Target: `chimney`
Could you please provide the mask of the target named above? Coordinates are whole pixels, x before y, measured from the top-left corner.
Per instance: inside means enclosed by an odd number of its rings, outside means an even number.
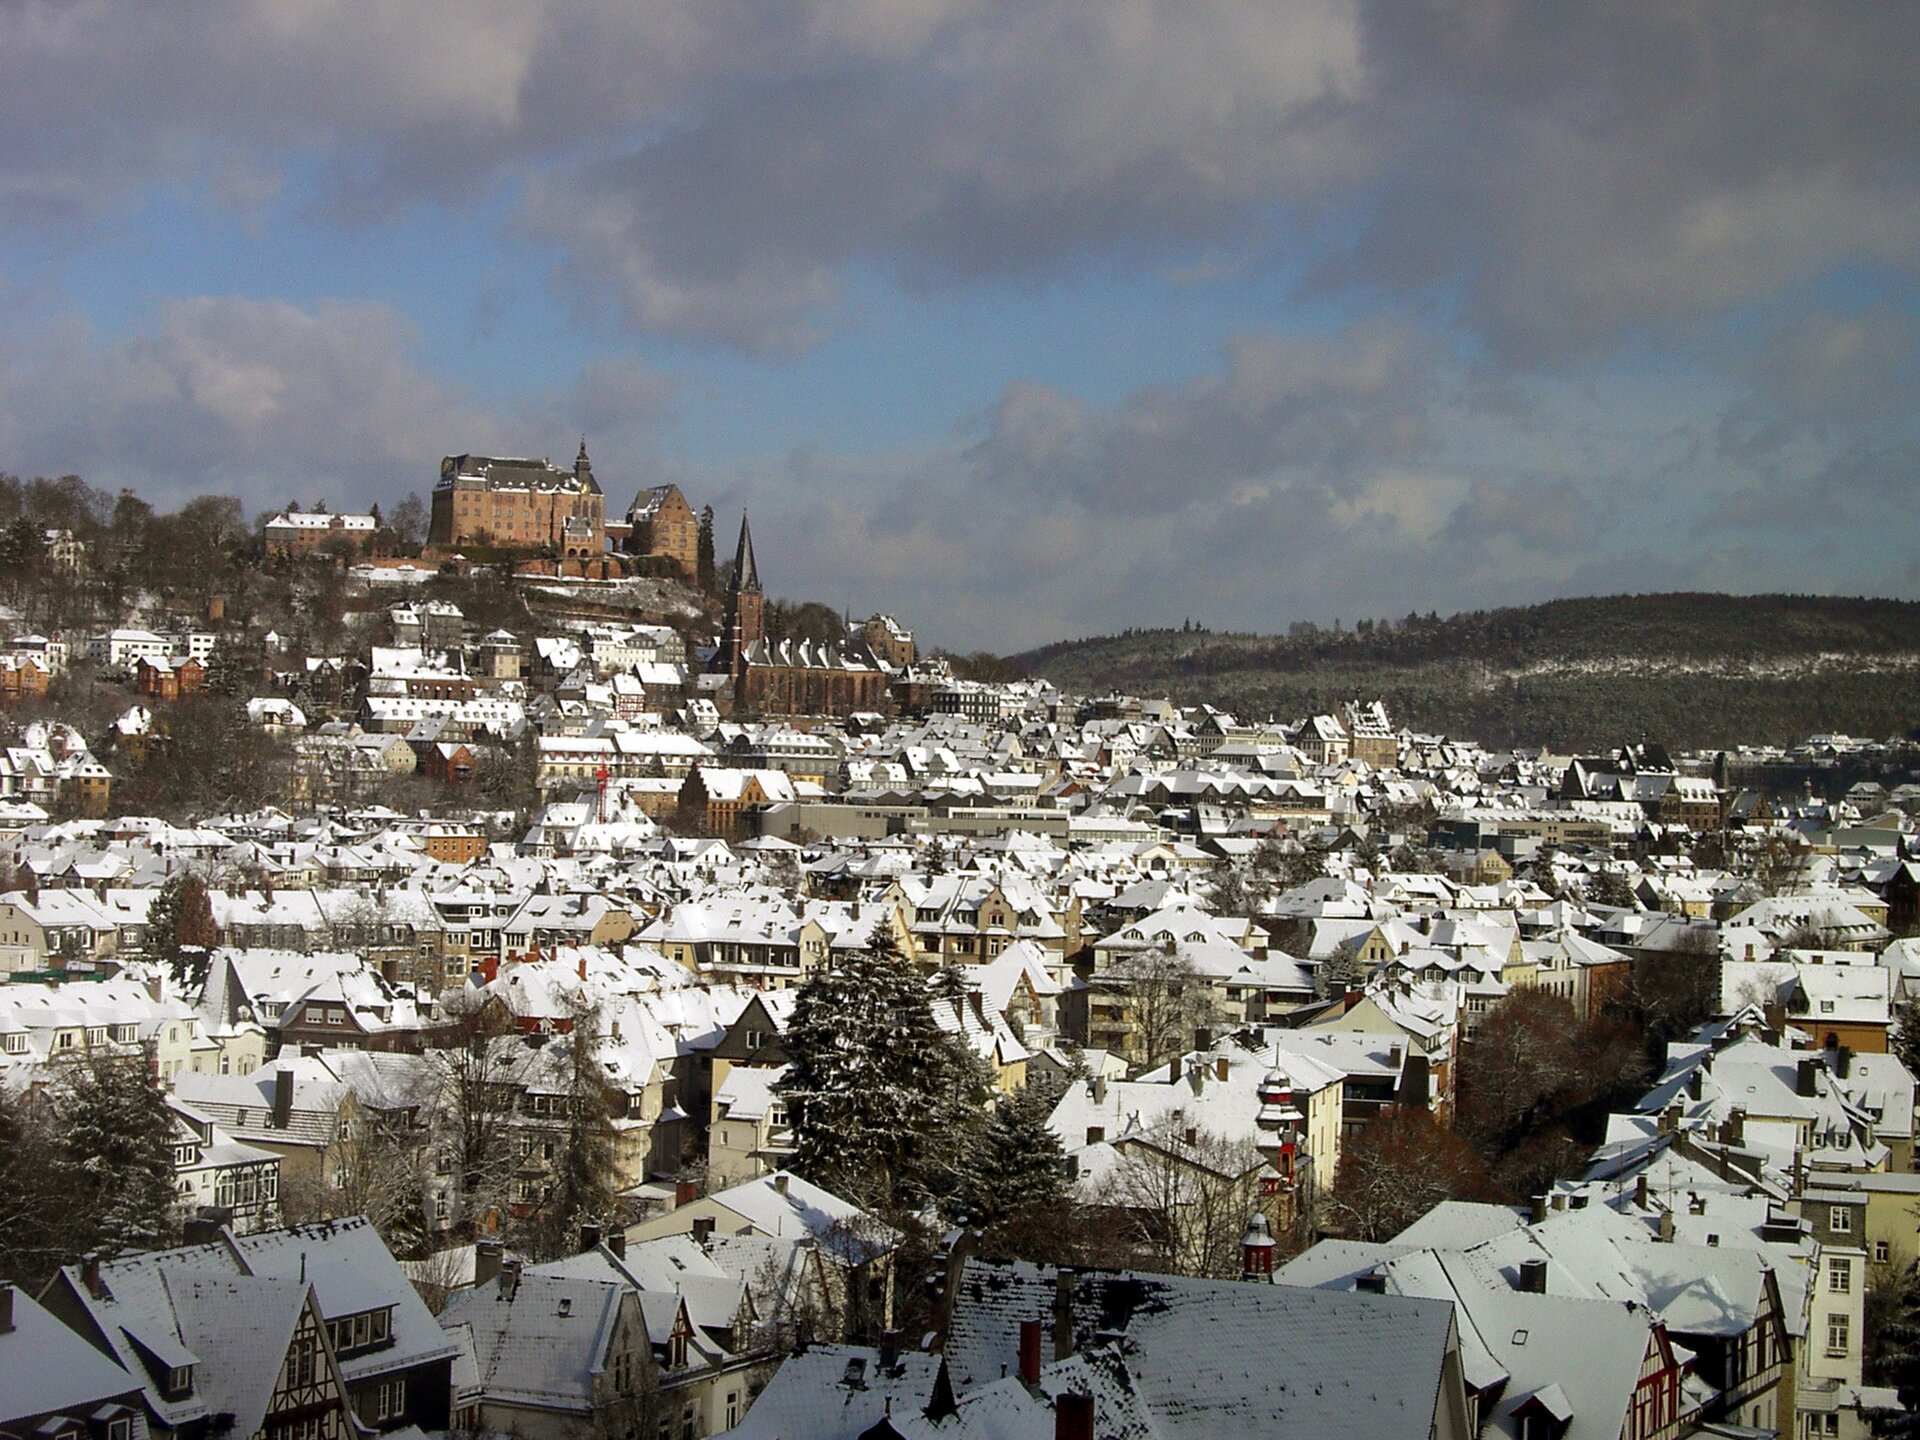
[[[1225,1056],[1216,1057],[1215,1064],[1215,1079],[1221,1082],[1226,1082],[1229,1078],[1229,1061]]]
[[[587,977],[587,961],[585,956],[581,956],[578,961],[578,971],[579,977],[583,982]]]
[[[1089,1394],[1062,1393],[1055,1398],[1055,1440],[1093,1440],[1095,1413],[1094,1398]]]
[[[1703,1078],[1700,1070],[1697,1068],[1689,1075],[1686,1088],[1689,1097],[1695,1100],[1702,1098],[1703,1088]]]
[[[675,1186],[674,1208],[678,1208],[684,1205],[691,1203],[698,1198],[698,1187],[697,1182],[690,1180],[678,1180]]]
[[[783,1196],[788,1194],[790,1177],[785,1171],[776,1172],[773,1178],[773,1188],[775,1192]]]
[[[518,1258],[504,1262],[499,1277],[499,1297],[510,1301],[515,1297],[522,1270],[522,1263]]]
[[[601,1240],[601,1227],[594,1223],[585,1223],[580,1226],[578,1248],[581,1254],[598,1248]]]
[[[1544,1258],[1529,1258],[1521,1261],[1519,1268],[1519,1278],[1518,1289],[1524,1292],[1538,1294],[1546,1294],[1547,1262]]]
[[[83,1257],[80,1267],[82,1283],[88,1294],[96,1299],[103,1298],[105,1293],[101,1277],[101,1262],[98,1252],[91,1252]]]
[[[1567,1207],[1567,1195],[1563,1192],[1556,1192],[1551,1197],[1551,1209],[1556,1212],[1564,1212]]]
[[[271,1127],[278,1129],[289,1128],[293,1099],[294,1075],[291,1069],[282,1067],[275,1070],[273,1099],[271,1110]]]
[[[1532,1196],[1530,1203],[1530,1223],[1537,1224],[1544,1222],[1548,1212],[1548,1196],[1543,1193]]]
[[[1744,1145],[1744,1126],[1746,1115],[1745,1107],[1733,1107],[1730,1112],[1727,1121],[1727,1144],[1734,1146]]]
[[[1030,1387],[1038,1385],[1041,1363],[1042,1322],[1036,1318],[1020,1321],[1019,1334],[1019,1375],[1022,1383]]]
[[[1809,1058],[1798,1061],[1796,1091],[1800,1097],[1815,1097],[1818,1093],[1817,1073],[1820,1067],[1820,1060]]]
[[[1842,1080],[1849,1078],[1853,1053],[1850,1047],[1842,1045],[1837,1048],[1835,1071],[1838,1078]]]
[[[1397,1071],[1401,1065],[1404,1053],[1403,1045],[1397,1041],[1390,1045],[1388,1052],[1388,1061],[1389,1067]]]
[[[624,1228],[615,1225],[609,1232],[606,1238],[606,1243],[609,1249],[615,1257],[624,1260],[627,1252],[627,1235]]]
[[[1645,1209],[1648,1203],[1649,1187],[1648,1175],[1642,1171],[1635,1179],[1634,1202],[1637,1208]]]
[[[13,1330],[14,1288],[12,1284],[7,1282],[0,1282],[0,1334],[7,1334]]]
[[[1211,1027],[1196,1027],[1194,1034],[1194,1047],[1196,1051],[1205,1051],[1212,1048],[1213,1038]]]
[[[716,1223],[714,1216],[695,1217],[692,1225],[691,1234],[693,1241],[703,1249],[708,1247],[715,1231]]]
[[[1671,1243],[1674,1238],[1674,1220],[1671,1211],[1663,1209],[1660,1213],[1658,1221],[1658,1233],[1657,1237],[1660,1241]]]
[[[1207,1070],[1204,1065],[1195,1064],[1188,1073],[1188,1079],[1190,1087],[1195,1096],[1201,1096],[1205,1089]]]
[[[503,1248],[501,1240],[488,1238],[477,1241],[475,1247],[474,1284],[482,1287],[494,1280],[502,1271]]]
[[[1108,1088],[1108,1081],[1103,1077],[1095,1077],[1091,1082],[1092,1097],[1095,1104],[1103,1104],[1107,1098]]]

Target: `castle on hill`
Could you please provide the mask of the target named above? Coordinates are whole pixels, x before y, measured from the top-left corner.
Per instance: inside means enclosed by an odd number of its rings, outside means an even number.
[[[571,470],[555,466],[550,460],[463,454],[444,457],[432,499],[427,549],[431,555],[448,555],[464,549],[488,549],[552,562],[557,573],[585,578],[612,578],[628,569],[631,561],[655,557],[671,562],[688,583],[696,579],[699,519],[677,486],[669,484],[640,489],[623,520],[607,518],[605,494],[595,476],[584,439]]]

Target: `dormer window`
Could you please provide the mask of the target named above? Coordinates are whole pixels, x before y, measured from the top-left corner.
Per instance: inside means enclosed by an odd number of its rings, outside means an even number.
[[[190,1393],[192,1388],[194,1367],[190,1366],[173,1367],[167,1374],[163,1387],[165,1397],[169,1399],[181,1398]]]

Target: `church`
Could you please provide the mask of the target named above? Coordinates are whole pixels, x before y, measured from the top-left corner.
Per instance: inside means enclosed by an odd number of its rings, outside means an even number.
[[[766,633],[765,597],[758,574],[749,523],[743,516],[729,588],[724,628],[713,668],[731,678],[735,713],[792,716],[816,715],[842,717],[859,712],[878,712],[887,705],[888,672],[868,655],[843,641],[770,640]]]

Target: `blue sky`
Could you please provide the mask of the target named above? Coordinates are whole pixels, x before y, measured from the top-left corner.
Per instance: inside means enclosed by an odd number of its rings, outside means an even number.
[[[474,0],[474,4],[29,0],[0,12],[0,469],[130,486],[165,505],[204,490],[359,505],[427,488],[443,452],[568,453],[583,431],[613,499],[666,477],[726,517],[752,506],[764,575],[777,593],[895,611],[932,643],[998,649],[1191,616],[1224,628],[1464,608],[1623,589],[1714,588],[1920,594],[1908,524],[1916,493],[1920,126],[1910,73],[1920,11],[1715,5],[1183,0]]]

